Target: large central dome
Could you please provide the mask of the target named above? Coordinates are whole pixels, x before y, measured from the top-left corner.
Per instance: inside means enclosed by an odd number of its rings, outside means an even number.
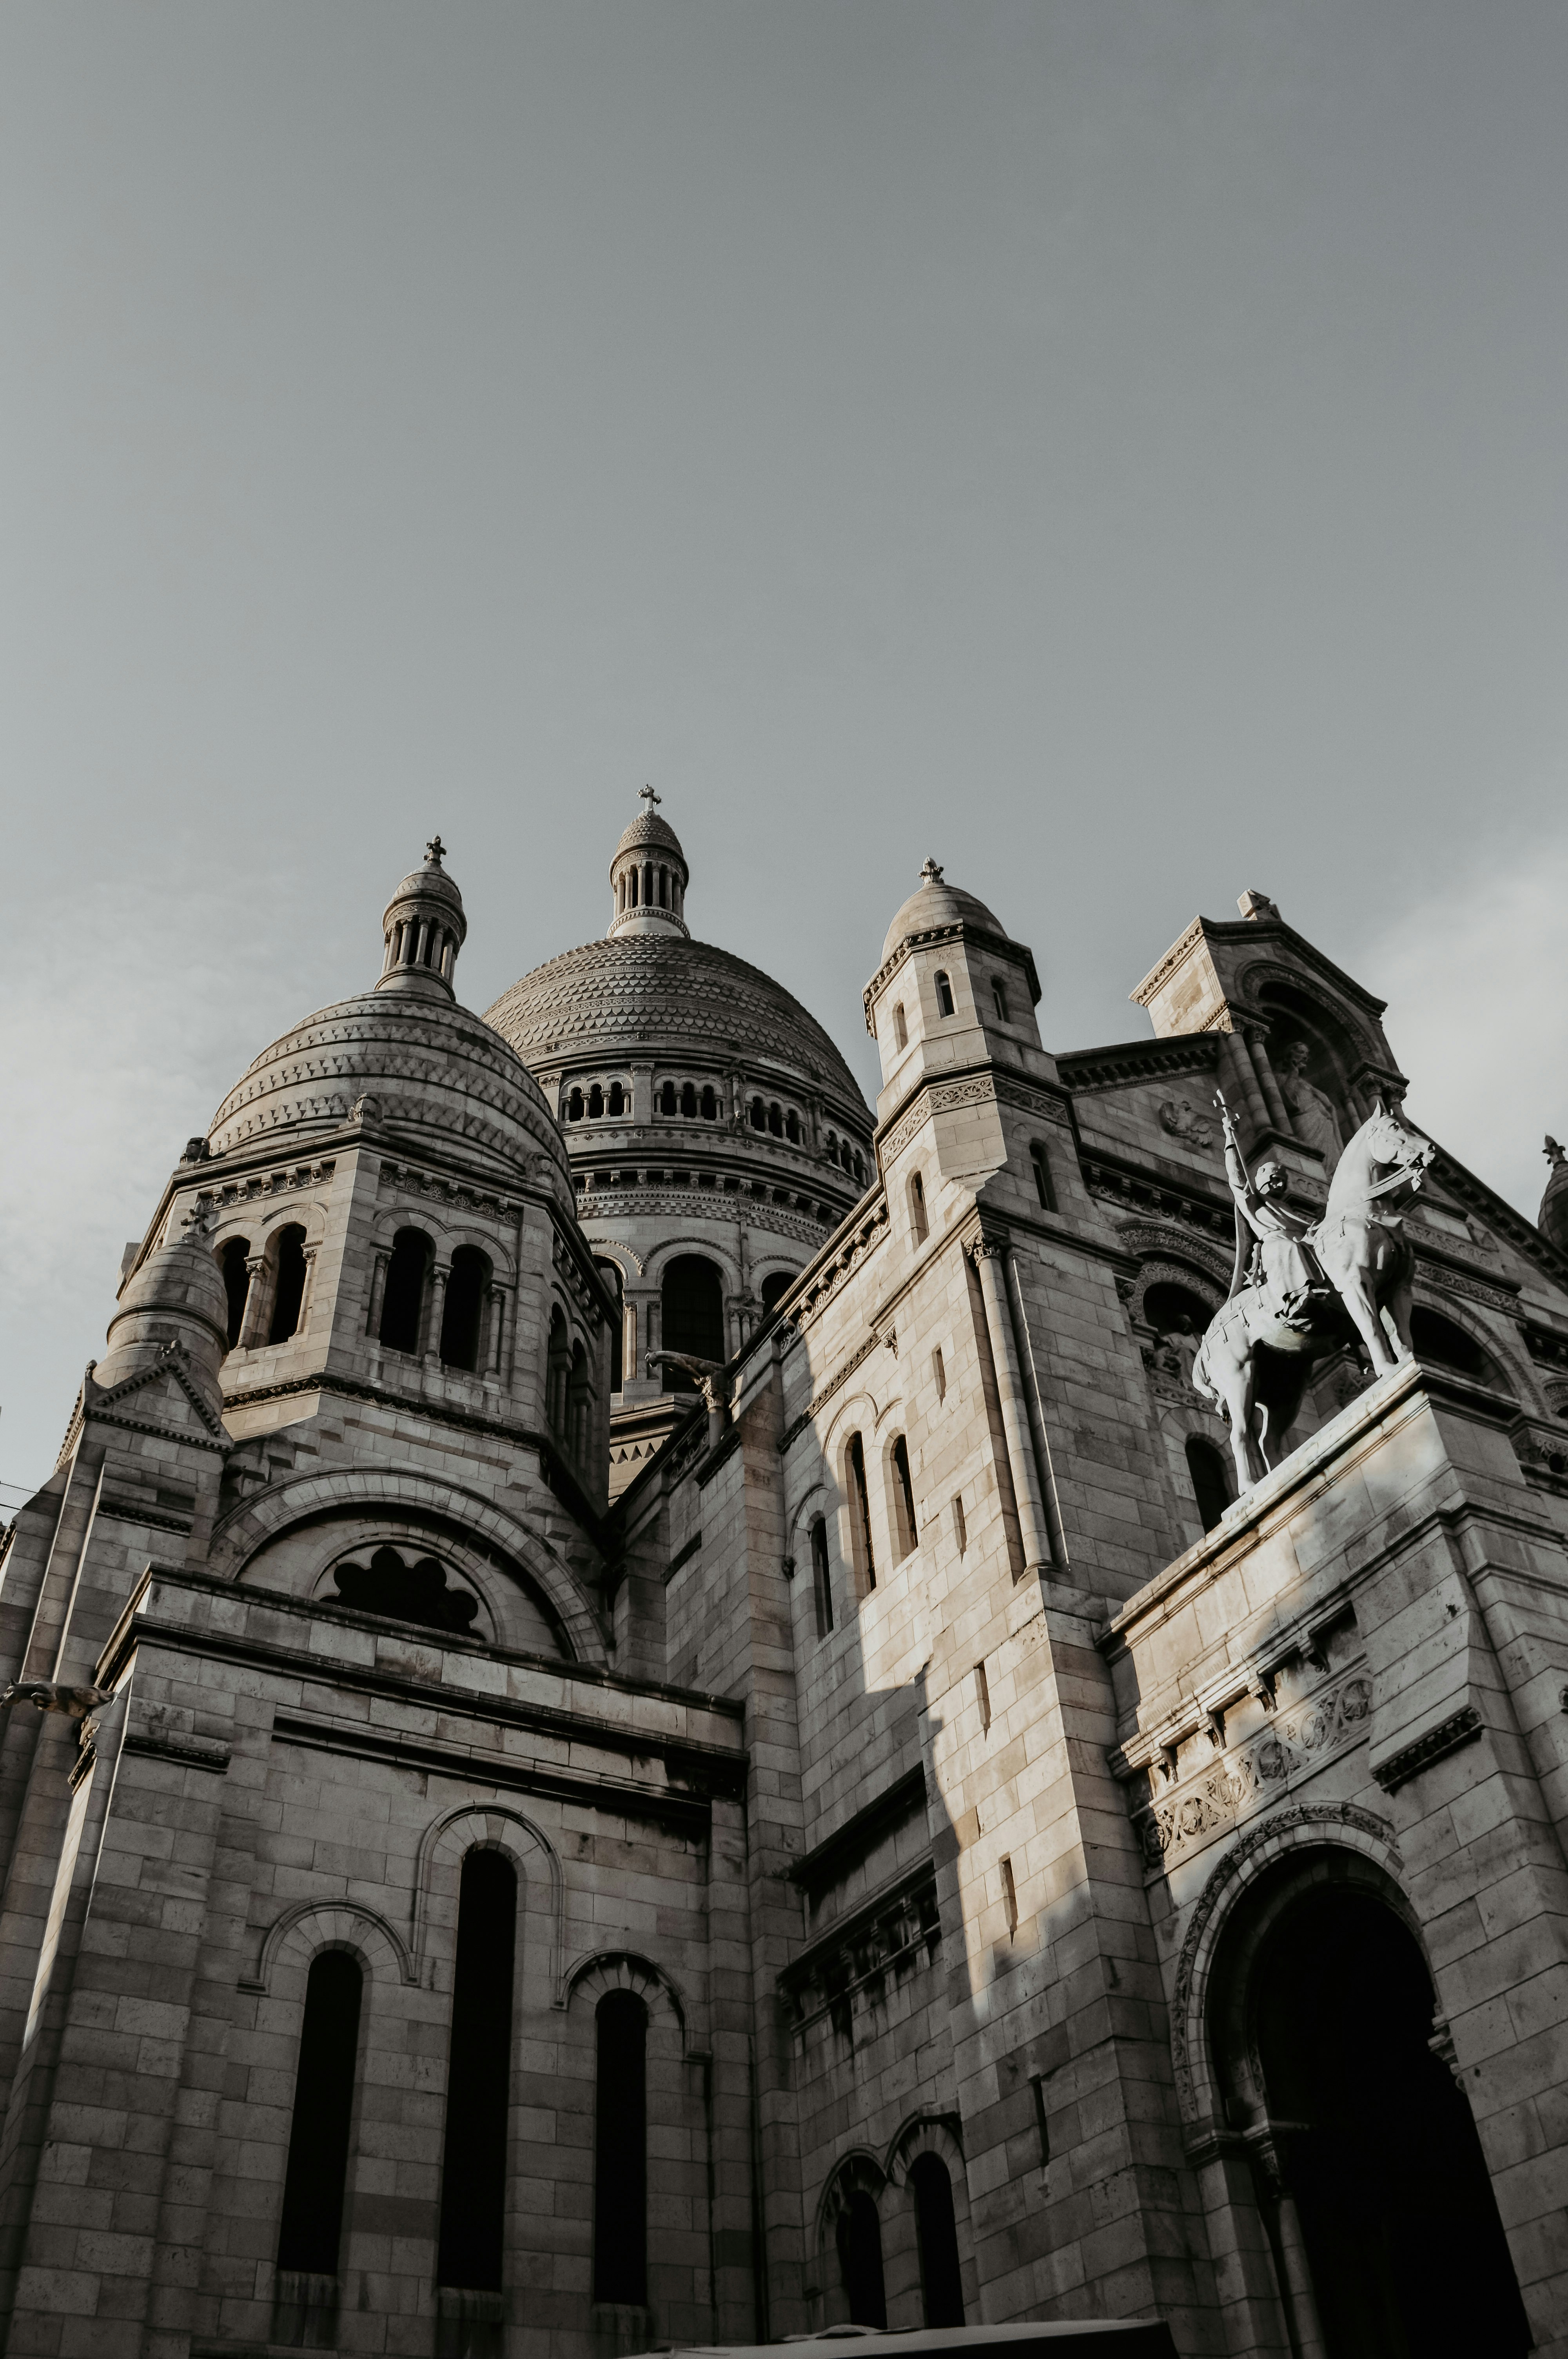
[[[862,1095],[845,1061],[824,1028],[782,985],[735,954],[716,946],[670,934],[623,934],[596,940],[564,953],[522,978],[486,1012],[486,1019],[530,1065],[630,1053],[635,1049],[723,1058],[728,1052],[782,1068],[829,1093],[867,1123]]]

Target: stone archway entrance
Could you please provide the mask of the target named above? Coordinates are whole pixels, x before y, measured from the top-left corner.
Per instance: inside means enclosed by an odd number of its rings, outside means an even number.
[[[1227,2111],[1249,2148],[1294,2348],[1300,2359],[1458,2359],[1481,2351],[1506,2359],[1531,2348],[1530,2333],[1470,2105],[1434,2041],[1434,1995],[1425,1959],[1392,1886],[1365,1860],[1320,1852],[1260,1881],[1232,1933],[1211,2019]]]

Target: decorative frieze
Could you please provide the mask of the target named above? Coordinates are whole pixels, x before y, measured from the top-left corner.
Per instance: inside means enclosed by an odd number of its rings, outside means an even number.
[[[211,1208],[218,1215],[236,1205],[308,1188],[324,1186],[332,1179],[335,1169],[334,1157],[292,1164],[268,1172],[259,1172],[198,1190],[196,1199],[198,1209]]]
[[[941,1941],[935,1866],[928,1856],[813,1941],[779,1974],[779,1988],[789,2027],[803,2045],[813,2027],[827,2017],[840,2038],[853,2043],[856,2000],[871,2005],[882,1996],[888,1983],[936,1960]]]
[[[378,1180],[378,1195],[423,1198],[473,1215],[514,1223],[522,1214],[524,1207],[515,1201],[428,1173],[406,1164],[387,1158],[382,1161]]]
[[[814,1322],[851,1274],[878,1245],[888,1230],[889,1215],[885,1197],[879,1196],[869,1207],[849,1235],[843,1240],[836,1256],[816,1265],[790,1314],[794,1324],[803,1328]]]

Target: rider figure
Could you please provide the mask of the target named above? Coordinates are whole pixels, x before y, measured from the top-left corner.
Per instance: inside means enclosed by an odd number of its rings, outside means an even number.
[[[1260,1163],[1249,1182],[1225,1098],[1217,1095],[1223,1124],[1227,1180],[1237,1208],[1239,1243],[1242,1223],[1256,1241],[1247,1272],[1248,1281],[1257,1287],[1278,1314],[1290,1322],[1305,1324],[1310,1296],[1326,1290],[1329,1284],[1310,1245],[1314,1224],[1292,1212],[1283,1201],[1289,1177],[1281,1164],[1271,1160]]]

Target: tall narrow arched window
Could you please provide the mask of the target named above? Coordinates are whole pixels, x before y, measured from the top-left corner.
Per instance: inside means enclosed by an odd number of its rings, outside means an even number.
[[[662,908],[667,908],[669,900],[668,886],[669,872],[665,866],[660,865],[658,872],[658,905]]]
[[[697,1103],[696,1089],[692,1082],[688,1082],[682,1086],[680,1101],[680,1113],[686,1118],[696,1118],[697,1111]]]
[[[227,1304],[227,1332],[230,1348],[237,1346],[243,1322],[250,1279],[247,1263],[250,1249],[247,1240],[238,1237],[232,1237],[225,1241],[219,1256]]]
[[[426,1233],[410,1227],[396,1232],[384,1290],[380,1341],[389,1348],[410,1353],[418,1353],[427,1280],[431,1256],[431,1242]]]
[[[994,1009],[998,1020],[1004,1024],[1009,1021],[1008,1002],[1004,984],[1000,978],[993,978],[991,984]]]
[[[907,1047],[908,1038],[906,1019],[903,1003],[895,1003],[892,1009],[892,1027],[895,1049],[901,1051]]]
[[[517,1892],[515,1870],[503,1853],[474,1848],[464,1858],[461,1875],[448,2073],[438,2267],[438,2283],[456,2288],[499,2289],[503,2283],[503,2220],[507,2173],[507,2125],[511,2074],[513,2000]]]
[[[846,1464],[855,1567],[862,1587],[868,1590],[877,1585],[863,1440],[858,1431],[851,1436],[846,1449]]]
[[[565,1438],[568,1413],[568,1393],[570,1373],[570,1350],[566,1318],[557,1304],[552,1309],[547,1349],[546,1408],[546,1421],[557,1434]]]
[[[962,2327],[965,2322],[958,2248],[951,2180],[946,2166],[935,2153],[925,2152],[915,2158],[907,2174],[914,2195],[925,2325],[929,2328]]]
[[[349,2162],[362,1990],[362,1968],[350,1953],[336,1949],[318,1955],[308,1971],[276,2261],[278,2270],[329,2277],[337,2273]]]
[[[900,1559],[911,1552],[917,1544],[917,1527],[906,1438],[901,1435],[893,1440],[890,1455],[893,1484],[894,1523],[897,1544],[897,1554]]]
[[[666,1081],[662,1086],[659,1101],[659,1112],[665,1116],[674,1116],[677,1110],[677,1100],[676,1087],[672,1081]]]
[[[924,1242],[928,1236],[929,1223],[922,1174],[917,1169],[911,1177],[908,1185],[908,1194],[913,1241],[917,1244]]]
[[[583,1343],[579,1341],[573,1345],[570,1367],[566,1437],[571,1455],[580,1462],[585,1461],[588,1453],[590,1422],[590,1397],[587,1355]]]
[[[836,2240],[841,2279],[852,2323],[885,2330],[887,2321],[880,2220],[874,2199],[861,2188],[850,2193],[836,2222]]]
[[[600,1084],[595,1082],[590,1088],[588,1096],[586,1111],[588,1118],[596,1120],[602,1118],[604,1112],[604,1094]]]
[[[770,1135],[782,1137],[784,1129],[783,1114],[780,1104],[774,1101],[768,1107],[767,1124]]]
[[[726,1359],[722,1277],[717,1266],[704,1256],[685,1255],[675,1257],[664,1271],[662,1286],[662,1337],[665,1349],[720,1364]],[[665,1381],[675,1392],[695,1392],[696,1381],[683,1369],[665,1367]]]
[[[306,1233],[302,1226],[291,1223],[281,1231],[276,1246],[274,1304],[268,1336],[269,1344],[290,1339],[297,1332],[303,1299],[307,1270],[304,1249]]]
[[[465,1245],[454,1250],[447,1284],[439,1344],[439,1357],[446,1365],[470,1372],[478,1368],[484,1308],[491,1281],[491,1266],[485,1255],[475,1247]]]
[[[1214,1528],[1221,1520],[1233,1497],[1220,1451],[1204,1438],[1193,1436],[1185,1442],[1185,1455],[1200,1517],[1206,1531]]]
[[[833,1607],[826,1519],[818,1515],[810,1526],[810,1543],[813,1580],[813,1593],[816,1634],[819,1639],[830,1635],[834,1626]]]
[[[938,1016],[945,1018],[952,1016],[955,1012],[955,1002],[949,977],[946,972],[938,971],[935,977],[935,984]]]
[[[623,1385],[624,1310],[622,1299],[622,1278],[619,1264],[600,1258],[595,1266],[607,1288],[613,1296],[616,1308],[611,1325],[611,1390],[620,1392]]]
[[[626,1109],[626,1093],[621,1082],[617,1080],[611,1083],[608,1098],[608,1113],[612,1117],[621,1116]]]
[[[788,1110],[785,1119],[785,1136],[790,1142],[799,1144],[801,1137],[801,1126],[798,1114],[794,1108]]]
[[[762,1280],[761,1290],[761,1297],[765,1313],[771,1313],[794,1282],[797,1273],[787,1271],[774,1271]]]
[[[574,1087],[568,1093],[567,1104],[567,1120],[573,1122],[580,1121],[584,1116],[585,1100],[580,1087]]]
[[[647,2293],[646,2235],[646,2009],[633,1991],[610,1991],[599,2003],[596,2019],[597,2049],[593,2297],[596,2302],[644,2306]]]
[[[634,865],[627,874],[630,905],[634,909],[639,904],[639,870]]]
[[[1030,1147],[1031,1163],[1039,1202],[1042,1208],[1054,1212],[1057,1208],[1048,1158],[1043,1145],[1035,1141]]]
[[[760,1097],[754,1097],[750,1103],[749,1116],[752,1128],[755,1131],[762,1132],[766,1128],[766,1115],[763,1103]]]
[[[710,1084],[702,1089],[699,1108],[701,1118],[708,1121],[714,1121],[719,1117],[719,1108],[716,1092]]]

